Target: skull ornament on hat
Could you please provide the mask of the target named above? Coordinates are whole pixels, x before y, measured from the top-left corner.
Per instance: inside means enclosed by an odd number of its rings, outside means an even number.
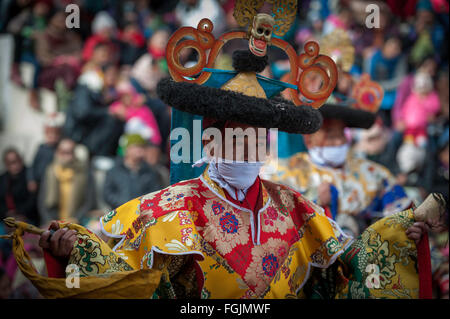
[[[250,33],[249,40],[249,48],[252,53],[256,56],[261,57],[267,55],[267,46],[271,44],[271,40],[274,26],[275,22],[274,18],[268,14],[260,13],[254,17],[253,22]]]

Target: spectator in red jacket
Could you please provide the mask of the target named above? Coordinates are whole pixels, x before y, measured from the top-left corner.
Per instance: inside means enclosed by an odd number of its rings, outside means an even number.
[[[87,39],[83,48],[82,57],[85,62],[90,60],[93,54],[96,47],[100,43],[105,43],[109,48],[109,53],[114,63],[118,62],[119,58],[119,48],[117,40],[117,35],[116,22],[107,12],[101,11],[95,17],[92,23],[92,35]]]

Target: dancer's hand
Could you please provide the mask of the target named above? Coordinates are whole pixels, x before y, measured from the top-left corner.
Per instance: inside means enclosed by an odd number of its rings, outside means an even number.
[[[75,230],[70,230],[66,228],[60,229],[58,224],[55,220],[50,225],[50,229],[56,231],[52,234],[50,230],[47,231],[42,234],[39,241],[39,246],[50,251],[53,256],[64,257],[69,257],[73,248],[75,242],[77,238]]]
[[[413,225],[406,230],[406,234],[409,239],[414,240],[416,244],[418,244],[424,233],[428,232],[429,231],[429,227],[423,222],[415,222]]]

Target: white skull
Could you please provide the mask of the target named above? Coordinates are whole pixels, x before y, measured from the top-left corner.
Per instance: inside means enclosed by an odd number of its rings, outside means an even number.
[[[273,27],[275,23],[274,18],[267,14],[262,13],[256,15],[253,20],[252,28],[250,33],[249,46],[250,51],[255,55],[261,57],[266,55],[267,51],[267,44],[270,44],[271,39],[273,31]]]

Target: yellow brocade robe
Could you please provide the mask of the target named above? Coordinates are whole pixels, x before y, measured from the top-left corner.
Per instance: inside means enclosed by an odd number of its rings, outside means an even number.
[[[134,269],[157,269],[163,272],[160,284],[153,296],[157,298],[287,298],[308,297],[335,298],[405,297],[418,298],[418,278],[415,266],[416,250],[414,243],[407,238],[404,232],[414,221],[411,210],[381,220],[355,241],[342,232],[335,222],[326,217],[322,209],[287,187],[262,180],[263,207],[256,214],[227,200],[223,189],[210,179],[206,169],[201,177],[175,184],[167,188],[130,201],[101,218],[103,232],[115,240],[114,251]],[[368,272],[367,265],[372,265]]]

